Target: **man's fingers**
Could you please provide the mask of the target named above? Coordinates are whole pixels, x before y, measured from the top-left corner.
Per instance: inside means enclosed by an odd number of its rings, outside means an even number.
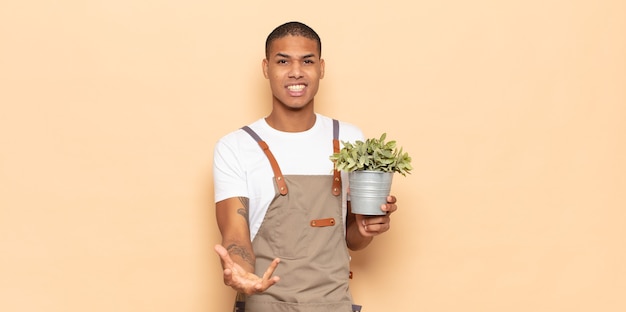
[[[385,215],[386,216],[379,216],[373,217],[363,218],[363,220],[361,221],[364,226],[378,224],[382,224],[391,222],[389,217]]]
[[[223,272],[223,280],[225,285],[230,286],[232,285],[232,270],[228,269],[225,269]]]
[[[268,268],[265,272],[263,276],[263,280],[269,280],[270,278],[273,274],[277,267],[280,262],[280,260],[279,258],[275,258],[270,264]]]
[[[361,233],[366,236],[372,236],[380,234],[389,230],[390,226],[390,219],[388,215],[380,216],[366,217],[362,218],[361,223],[363,231]]]
[[[379,224],[374,224],[368,225],[366,226],[366,230],[371,233],[377,233],[379,234],[389,230],[390,227],[388,223],[381,223]]]
[[[383,211],[387,212],[387,216],[388,215],[396,211],[397,210],[397,206],[396,204],[397,200],[395,196],[391,195],[387,197],[387,203],[382,205],[381,208]]]
[[[229,254],[227,250],[221,245],[217,244],[214,248],[216,252],[220,257],[224,264],[224,267],[232,267],[234,263]]]
[[[279,264],[281,260],[279,258],[275,258],[272,262],[268,268],[268,270],[271,269],[272,273],[273,273]]]
[[[276,283],[281,279],[277,276],[272,276],[272,275],[280,262],[281,261],[277,258],[272,262],[268,268],[265,272],[262,279],[260,279],[257,283],[253,285],[250,293],[247,294],[261,293],[265,291]]]
[[[257,291],[264,291],[275,284],[280,280],[280,277],[276,276],[272,276],[277,267],[280,262],[280,258],[275,258],[272,262],[264,274],[261,282],[262,284],[260,288],[259,289],[259,284],[257,284]]]
[[[216,244],[214,247],[214,249],[218,255],[222,256],[222,254],[226,253],[224,252],[228,253],[227,252],[223,246],[219,244]]]

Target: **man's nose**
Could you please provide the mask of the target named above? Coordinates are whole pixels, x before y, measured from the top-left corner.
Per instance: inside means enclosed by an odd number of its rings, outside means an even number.
[[[300,78],[302,77],[301,64],[297,62],[294,62],[290,68],[289,75],[290,78]]]

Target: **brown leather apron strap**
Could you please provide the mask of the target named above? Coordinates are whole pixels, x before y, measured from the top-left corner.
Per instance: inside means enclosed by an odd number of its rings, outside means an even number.
[[[267,157],[273,170],[275,179],[278,186],[279,191],[281,195],[285,195],[289,192],[283,175],[277,162],[273,155],[269,149],[268,145],[251,129],[247,126],[240,128],[247,132],[251,136],[252,136],[259,145]]]
[[[341,175],[339,170],[333,170],[333,179],[331,191],[334,196],[339,196],[341,193]],[[339,123],[337,119],[333,119],[333,153],[339,153],[340,149],[339,142]]]
[[[247,132],[259,145],[267,157],[274,173],[275,179],[281,195],[285,195],[288,193],[288,189],[284,179],[284,177],[277,162],[269,149],[268,145],[250,128],[247,126],[240,128]],[[333,170],[333,181],[331,187],[331,191],[334,196],[338,196],[341,195],[341,173],[337,170]],[[339,121],[333,118],[333,152],[337,154],[340,150],[339,133]]]

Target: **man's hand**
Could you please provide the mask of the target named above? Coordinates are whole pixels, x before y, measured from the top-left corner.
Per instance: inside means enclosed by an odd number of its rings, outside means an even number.
[[[224,284],[231,287],[237,291],[247,295],[251,295],[263,292],[280,280],[279,276],[272,276],[280,261],[278,258],[274,259],[264,274],[262,278],[259,277],[253,273],[247,271],[238,264],[232,260],[227,250],[223,246],[218,244],[214,249],[221,259],[223,270],[223,274]]]
[[[385,232],[390,229],[390,215],[397,210],[396,200],[396,196],[387,196],[387,204],[382,205],[381,209],[387,213],[385,215],[377,216],[355,215],[360,234],[365,237],[371,237],[376,236]]]

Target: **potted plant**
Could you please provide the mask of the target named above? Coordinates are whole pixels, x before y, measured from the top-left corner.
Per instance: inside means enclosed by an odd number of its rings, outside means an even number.
[[[385,142],[387,133],[383,133],[379,139],[372,138],[352,143],[342,141],[343,146],[338,153],[334,153],[329,157],[334,163],[335,170],[349,172],[350,196],[352,213],[367,215],[383,215],[386,213],[379,208],[386,203],[386,198],[389,194],[394,173],[399,173],[405,176],[413,169],[410,163],[411,157],[402,148],[398,149],[394,140]]]

